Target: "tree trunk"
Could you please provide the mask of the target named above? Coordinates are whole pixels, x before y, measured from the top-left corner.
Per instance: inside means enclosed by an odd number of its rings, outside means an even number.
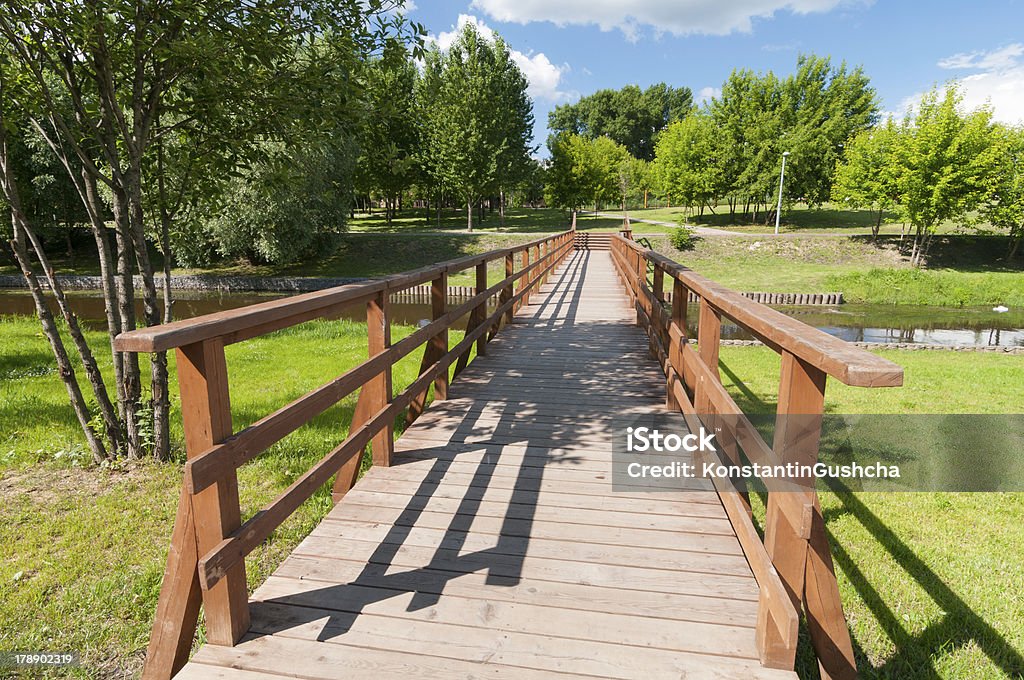
[[[880,231],[880,227],[882,219],[883,213],[883,209],[880,207],[878,211],[878,216],[875,224],[872,230],[872,241],[876,241]]]
[[[129,201],[129,221],[136,260],[143,285],[143,307],[147,326],[158,326],[161,321],[153,270],[147,249],[142,192],[140,159],[132,159],[133,168],[124,175],[128,191],[127,197]],[[151,406],[153,414],[153,455],[160,460],[168,460],[170,452],[168,375],[166,351],[151,354],[150,365]]]
[[[648,198],[649,192],[646,188],[644,191],[644,209],[646,210],[648,207]]]
[[[500,227],[504,229],[505,223],[505,194],[503,189],[501,189],[499,199],[499,219]]]
[[[1012,236],[1009,251],[1007,257],[1008,261],[1015,258],[1019,250],[1022,240],[1024,240],[1024,223],[1017,228],[1015,236]]]
[[[32,295],[37,314],[56,361],[60,377],[65,386],[74,411],[88,443],[94,459],[98,464],[108,457],[107,452],[91,423],[92,418],[78,382],[72,365],[38,280],[31,266],[27,244],[27,221],[21,208],[21,203],[10,168],[6,137],[0,125],[0,184],[8,204],[12,222],[13,237],[10,244],[12,252]]]
[[[473,226],[473,209],[474,207],[471,199],[467,198],[467,231],[472,232]]]

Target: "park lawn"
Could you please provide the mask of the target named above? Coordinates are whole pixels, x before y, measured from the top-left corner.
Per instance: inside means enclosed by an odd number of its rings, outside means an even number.
[[[1024,600],[1024,566],[1018,556],[1024,540],[1024,493],[824,493],[821,497],[846,616],[853,635],[861,678],[1010,678],[1024,675]],[[977,353],[879,351],[881,355],[905,367],[905,385],[899,388],[869,389],[847,387],[830,378],[826,393],[827,410],[836,413],[1016,413],[1024,404],[1024,369],[1018,356]],[[773,412],[776,403],[779,357],[767,348],[726,346],[721,349],[724,383],[747,412]],[[804,644],[797,664],[802,677],[813,677],[814,660]],[[763,504],[754,497],[755,514],[763,520]]]
[[[465,210],[443,209],[439,223],[433,210],[428,216],[424,209],[408,209],[399,213],[389,225],[381,210],[372,214],[357,213],[354,219],[348,221],[348,228],[351,233],[389,233],[402,234],[449,233],[467,235]],[[502,233],[533,234],[556,233],[570,229],[571,217],[567,211],[554,208],[507,208],[503,226],[497,212],[489,214],[482,223],[474,216],[473,234],[484,233]],[[621,219],[580,214],[577,219],[577,229],[582,230],[617,230],[621,225]]]
[[[810,207],[801,202],[784,208],[780,224],[780,233],[813,235],[818,234],[868,235],[879,216],[876,211],[845,209],[831,203],[820,207]],[[774,222],[766,225],[762,214],[754,222],[752,213],[740,214],[730,217],[728,205],[723,203],[715,207],[715,214],[706,209],[703,215],[684,207],[657,207],[645,209],[630,209],[630,218],[645,219],[676,224],[686,215],[688,224],[715,228],[749,234],[774,234]],[[883,212],[880,234],[899,236],[906,228],[894,212]],[[974,233],[973,229],[952,221],[947,221],[937,227],[936,234]],[[609,213],[619,213],[609,209]]]
[[[155,606],[182,479],[182,435],[173,354],[171,358],[173,463],[151,462],[94,467],[35,319],[0,316],[0,650],[74,650],[83,653],[84,666],[74,674],[81,677],[131,677],[140,671]],[[318,321],[227,347],[234,427],[236,431],[366,359],[366,325],[345,321]],[[243,517],[251,516],[345,437],[357,397],[353,394],[239,470],[239,486]],[[329,489],[321,489],[246,560],[250,588],[260,584],[331,507]],[[401,390],[417,376],[422,349],[395,364],[394,389]],[[103,334],[92,332],[88,337],[107,373],[111,366]],[[410,327],[392,328],[396,340],[413,331]],[[462,332],[451,332],[450,343],[459,342]]]

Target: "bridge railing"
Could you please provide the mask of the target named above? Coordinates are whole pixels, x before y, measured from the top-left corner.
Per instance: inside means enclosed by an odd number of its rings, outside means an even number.
[[[715,435],[729,459],[726,463],[739,465],[741,450],[751,462],[768,465],[792,463],[812,465],[817,462],[827,375],[853,386],[872,387],[900,386],[904,375],[901,367],[742,296],[627,238],[614,236],[611,255],[637,311],[637,323],[647,331],[652,354],[660,360],[667,379],[667,404],[685,414],[690,424],[722,429]],[[713,480],[760,589],[756,641],[763,665],[789,669],[794,668],[800,612],[804,612],[823,678],[856,678],[856,668],[851,640],[844,616],[819,499],[812,487],[769,492],[762,538],[754,526],[748,495],[724,480]],[[772,445],[767,444],[723,386],[718,368],[722,317],[730,319],[781,355],[776,428]],[[699,298],[697,350],[688,343],[686,317],[690,292]],[[666,277],[671,281],[671,305],[664,294]]]
[[[187,456],[183,485],[144,672],[145,678],[169,678],[187,662],[202,605],[205,613],[207,640],[213,644],[233,646],[250,629],[245,557],[270,536],[298,507],[334,477],[333,490],[336,502],[356,482],[364,449],[370,445],[374,465],[389,466],[393,448],[393,428],[398,416],[412,422],[424,409],[431,384],[437,401],[446,398],[451,373],[457,375],[469,362],[474,343],[478,354],[486,354],[486,343],[513,315],[573,248],[573,230],[520,245],[467,257],[377,279],[267,302],[122,334],[115,339],[116,350],[130,352],[175,351]],[[225,346],[336,313],[363,304],[367,312],[369,359],[240,431],[233,433]],[[356,390],[360,394],[346,439],[298,478],[274,500],[243,522],[239,502],[237,469]],[[388,309],[390,296],[428,281],[431,286],[432,321],[392,344]],[[392,365],[425,344],[418,377],[401,393],[392,392]],[[469,269],[475,270],[476,295],[452,309],[447,308],[448,276]],[[504,259],[505,279],[488,287],[487,264]],[[465,338],[449,349],[449,328],[468,315]]]

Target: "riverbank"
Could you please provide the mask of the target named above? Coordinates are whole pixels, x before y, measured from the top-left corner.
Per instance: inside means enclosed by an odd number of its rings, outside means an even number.
[[[866,238],[808,237],[797,239],[734,237],[699,238],[691,251],[674,249],[667,238],[657,237],[649,239],[655,250],[734,290],[811,293],[822,291],[840,291],[847,302],[860,303],[945,306],[949,307],[1005,305],[1011,307],[1024,306],[1024,257],[1009,263],[1003,259],[1003,241],[992,237],[951,236],[935,238],[929,268],[918,269],[911,266],[901,251],[898,237],[879,238],[876,242]]]
[[[898,236],[884,236],[875,241],[865,236],[774,238],[770,236],[722,236],[697,238],[693,251],[675,251],[666,236],[636,233],[661,253],[734,290],[797,294],[842,293],[848,302],[953,306],[1024,306],[1024,257],[1005,262],[1006,237],[952,235],[936,236],[926,270],[910,267]],[[202,268],[173,270],[179,288],[213,286],[229,291],[244,288],[297,292],[332,284],[395,273],[533,240],[541,233],[559,231],[565,220],[554,211],[540,211],[521,232],[431,232],[408,229],[396,222],[392,232],[382,233],[364,224],[360,230],[340,236],[337,250],[309,262],[281,265],[256,265],[240,262],[218,262]],[[94,276],[98,273],[86,245],[74,264],[54,253],[56,271],[67,275]],[[504,263],[494,262],[489,265],[488,280],[493,284],[504,278]],[[450,278],[450,285],[474,285],[474,272],[463,272]],[[0,275],[19,277],[14,267],[0,265]],[[580,225],[592,226],[588,218]]]

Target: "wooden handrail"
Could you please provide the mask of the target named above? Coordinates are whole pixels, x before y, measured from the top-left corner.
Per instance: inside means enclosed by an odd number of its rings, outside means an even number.
[[[616,236],[616,243],[621,247],[629,248],[645,260],[654,264],[709,304],[719,313],[728,317],[762,341],[777,350],[785,350],[814,365],[847,385],[867,387],[902,386],[903,370],[896,364],[808,325],[762,304],[753,302],[739,293],[731,290],[650,249],[645,248],[636,242]]]
[[[223,311],[161,325],[139,329],[118,335],[113,343],[117,351],[146,353],[164,351],[216,337],[223,337],[227,345],[328,315],[341,309],[364,303],[380,292],[394,293],[432,280],[442,273],[453,274],[475,266],[518,253],[571,232],[564,232],[555,236],[541,238],[524,244],[468,256],[362,282],[354,283]]]
[[[637,311],[637,321],[648,333],[651,353],[660,361],[666,377],[668,407],[681,411],[692,429],[702,426],[714,429],[728,463],[739,463],[741,452],[752,462],[771,465],[790,462],[812,464],[817,461],[827,375],[849,385],[874,387],[902,385],[903,368],[740,295],[635,242],[618,235],[612,241],[613,262]],[[766,480],[768,500],[763,539],[754,526],[746,492],[717,477],[713,480],[760,590],[756,642],[763,665],[791,669],[795,665],[799,612],[803,611],[824,678],[857,678],[852,645],[844,617],[817,491],[809,487]],[[718,363],[722,316],[733,320],[782,356],[775,440],[769,447],[722,384]],[[700,309],[696,352],[687,337],[686,313],[690,291],[698,296]],[[666,275],[672,279],[672,307],[666,310],[663,288]],[[653,268],[653,284],[647,284],[648,264]]]
[[[232,646],[250,627],[244,558],[333,476],[335,501],[355,483],[363,450],[371,443],[374,465],[390,465],[393,423],[404,410],[410,423],[422,411],[431,382],[438,400],[446,399],[449,371],[454,364],[456,376],[467,364],[474,344],[480,354],[486,353],[486,343],[573,249],[573,229],[516,246],[461,258],[407,272],[126,333],[114,339],[117,350],[134,352],[177,351],[187,456],[182,492],[143,677],[164,679],[173,676],[186,662],[203,604],[210,643]],[[232,433],[225,346],[337,312],[363,303],[367,310],[369,359],[236,433]],[[360,395],[347,437],[272,501],[243,523],[239,511],[237,469],[356,390]],[[431,281],[433,321],[392,345],[390,341],[389,295]],[[426,343],[418,377],[399,394],[392,394],[391,366]],[[474,267],[477,294],[456,308],[447,309],[447,276]],[[505,279],[487,287],[487,263],[504,259]],[[464,339],[449,348],[448,330],[459,319],[469,317]],[[516,255],[523,253],[524,266],[516,270]],[[493,312],[487,308],[496,295],[499,299]]]

